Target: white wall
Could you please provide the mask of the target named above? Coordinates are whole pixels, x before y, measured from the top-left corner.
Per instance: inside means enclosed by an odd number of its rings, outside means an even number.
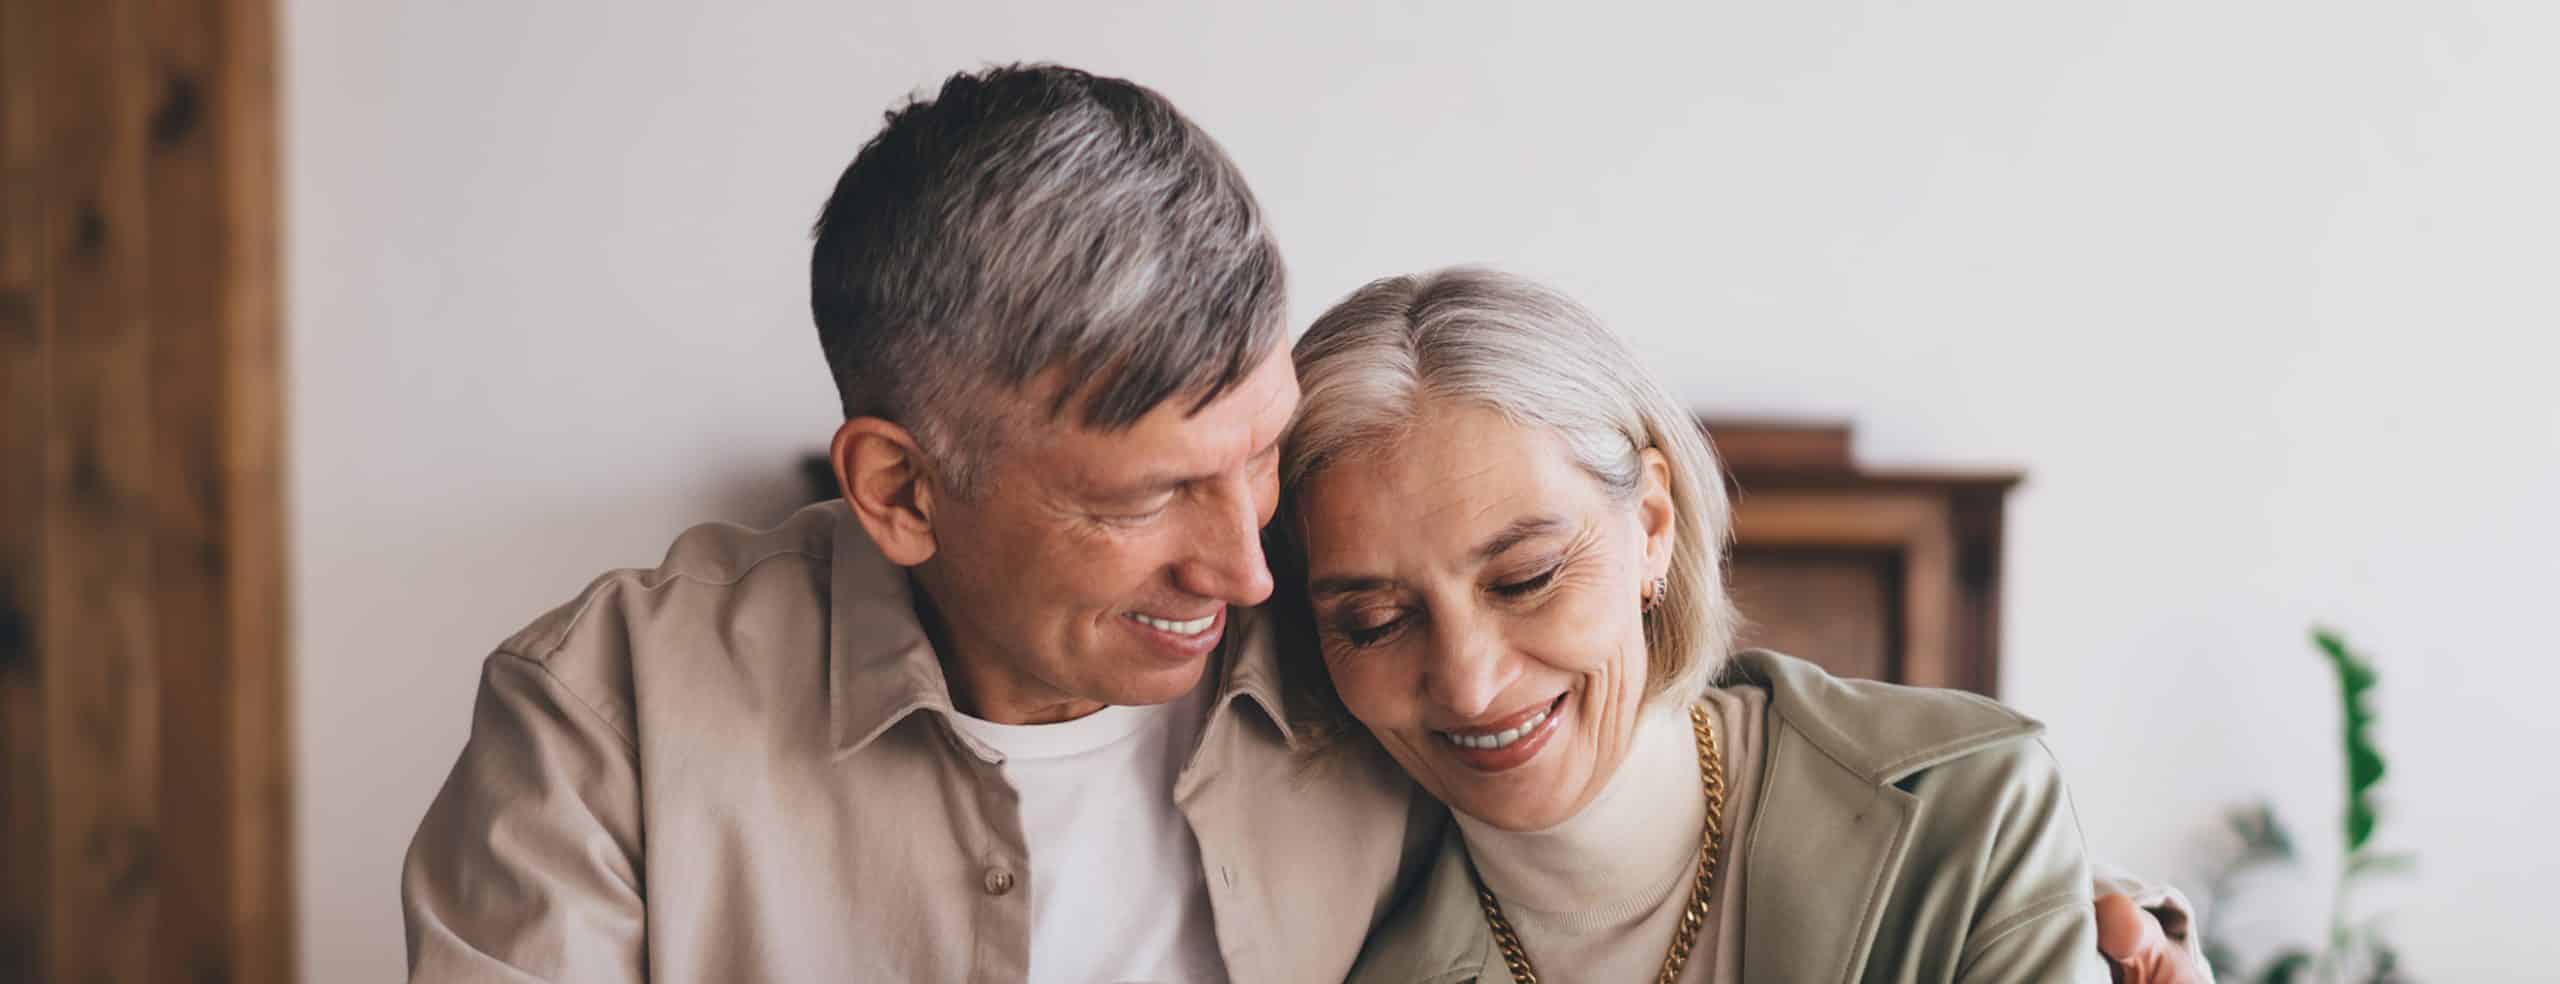
[[[2269,793],[2320,850],[2336,808],[2335,713],[2304,628],[2326,619],[2382,656],[2391,842],[2423,854],[2420,878],[2386,897],[2416,970],[2431,980],[2547,980],[2560,784],[2550,780],[2560,648],[2550,622],[2560,557],[2560,402],[2547,388],[2558,348],[2560,4],[2295,0],[1647,5],[819,2],[362,3],[302,0],[286,4],[303,951],[311,981],[392,979],[402,962],[395,888],[400,851],[463,738],[478,662],[489,645],[608,566],[646,564],[689,521],[774,519],[795,501],[792,460],[830,430],[833,399],[805,316],[805,230],[837,171],[901,93],[986,61],[1057,58],[1159,87],[1227,144],[1272,212],[1294,271],[1297,319],[1374,275],[1485,260],[1557,281],[1629,332],[1681,394],[1713,410],[1854,416],[1871,462],[2021,465],[2033,475],[2013,511],[2006,696],[2051,721],[2093,842],[2108,856],[2192,882],[2207,865],[2219,806]]]

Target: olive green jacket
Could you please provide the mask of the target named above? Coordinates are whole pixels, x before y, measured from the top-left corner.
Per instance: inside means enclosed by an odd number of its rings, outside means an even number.
[[[1770,690],[1767,742],[1749,839],[1726,852],[1748,870],[1741,910],[1742,976],[1756,984],[2108,981],[2096,946],[2091,883],[2076,815],[2038,723],[1978,695],[1838,679],[1809,663],[1762,650],[1739,654],[1727,677]],[[1512,980],[1484,922],[1459,836],[1447,836],[1434,869],[1369,941],[1349,979],[1357,984],[1504,984]],[[1547,978],[1572,980],[1565,968],[1551,968]]]

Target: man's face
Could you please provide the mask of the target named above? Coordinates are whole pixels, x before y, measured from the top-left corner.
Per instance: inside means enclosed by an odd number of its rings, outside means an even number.
[[[1063,421],[1020,427],[989,469],[990,481],[974,501],[941,498],[931,518],[936,553],[915,572],[940,613],[950,647],[943,657],[964,710],[992,721],[1030,723],[1070,719],[1104,706],[1169,702],[1194,688],[1227,627],[1226,607],[1259,605],[1272,589],[1258,534],[1276,508],[1278,446],[1299,398],[1293,368],[1284,345],[1276,347],[1239,385],[1193,414],[1188,398],[1170,398],[1124,432],[1098,433]],[[1065,381],[1042,378],[1031,388],[1034,399]]]

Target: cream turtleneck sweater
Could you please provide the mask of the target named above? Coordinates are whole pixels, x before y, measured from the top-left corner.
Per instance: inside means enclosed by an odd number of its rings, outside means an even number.
[[[1685,704],[1666,702],[1648,710],[1617,773],[1585,809],[1546,831],[1504,832],[1457,812],[1456,818],[1470,856],[1546,981],[1641,983],[1654,980],[1694,884],[1696,856],[1706,811],[1695,740]],[[1758,687],[1709,688],[1704,697],[1723,763],[1726,792],[1723,841],[1708,926],[1702,929],[1680,981],[1696,984],[1739,982],[1742,882],[1740,858],[1760,771],[1768,692]],[[1498,963],[1489,972],[1509,980]]]

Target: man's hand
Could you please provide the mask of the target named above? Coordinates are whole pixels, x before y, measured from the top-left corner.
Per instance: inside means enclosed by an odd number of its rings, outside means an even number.
[[[2109,963],[2113,980],[2119,984],[2209,984],[2212,978],[2193,949],[2172,938],[2153,913],[2140,907],[2129,896],[2118,893],[2099,896],[2095,904],[2100,951]]]

